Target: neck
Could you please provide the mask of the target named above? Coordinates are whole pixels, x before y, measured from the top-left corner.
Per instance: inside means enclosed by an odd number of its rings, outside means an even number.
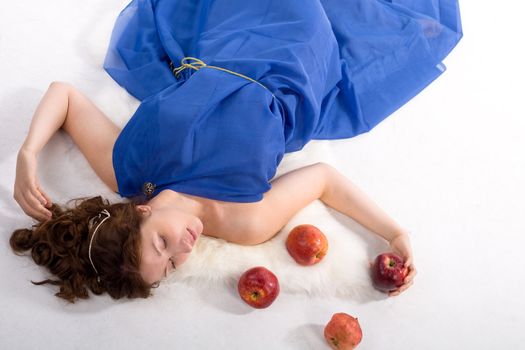
[[[176,208],[180,210],[196,216],[204,222],[208,215],[208,209],[204,202],[197,197],[176,192],[169,189],[167,189],[162,191],[156,196],[145,204],[155,208],[159,208],[168,206]]]

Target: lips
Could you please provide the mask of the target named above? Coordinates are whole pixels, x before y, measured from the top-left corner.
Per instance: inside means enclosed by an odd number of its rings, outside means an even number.
[[[188,233],[189,232],[192,239],[192,245],[196,242],[197,238],[197,234],[192,230],[189,228],[187,228]]]

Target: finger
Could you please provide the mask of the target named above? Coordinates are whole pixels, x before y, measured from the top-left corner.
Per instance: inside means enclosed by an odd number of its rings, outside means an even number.
[[[39,202],[42,206],[45,206],[47,204],[47,200],[46,199],[37,188],[31,188],[31,193]]]
[[[412,277],[416,275],[417,274],[417,270],[415,266],[413,264],[411,267],[411,271],[410,271],[409,275],[412,275]]]
[[[28,207],[28,206],[23,195],[19,195],[16,199],[17,202],[25,214],[31,216],[28,212],[26,208]]]
[[[48,195],[39,187],[41,186],[37,186],[37,188],[44,197],[46,201],[47,204],[44,206],[48,207],[51,207],[52,205],[52,201]]]
[[[408,283],[407,283],[400,287],[398,291],[399,291],[399,293],[403,292],[410,287],[413,283],[412,281]]]
[[[391,291],[387,294],[390,296],[396,296],[400,294],[399,290],[393,290],[395,291]]]
[[[36,210],[36,211],[39,215],[38,216],[45,218],[49,217],[51,214],[51,212],[47,210],[41,202],[37,200],[37,198],[33,195],[31,194],[26,197],[26,201],[29,203],[32,208]]]
[[[39,209],[36,209],[32,207],[30,207],[30,216],[37,220],[42,222],[51,219],[52,216],[51,213],[43,212]]]
[[[22,195],[18,201],[19,204],[25,214],[31,217],[36,220],[40,220],[38,214],[27,202],[25,195]]]
[[[51,212],[45,208],[44,207],[31,193],[29,193],[25,195],[24,196],[26,203],[31,210],[32,216],[37,219],[41,221],[44,221],[50,218],[51,218]]]
[[[411,266],[410,268],[410,272],[409,273],[406,277],[404,281],[406,283],[412,281],[416,274],[417,274],[417,270],[416,270],[415,266]]]
[[[411,282],[407,283],[404,284],[397,289],[389,292],[389,296],[396,296],[402,293],[403,292],[413,284],[412,280]]]
[[[399,287],[395,289],[389,291],[388,294],[390,296],[394,296],[399,294],[399,289],[400,289]]]
[[[404,266],[406,267],[410,267],[408,266],[412,265],[412,257],[413,256],[409,255],[406,260]]]

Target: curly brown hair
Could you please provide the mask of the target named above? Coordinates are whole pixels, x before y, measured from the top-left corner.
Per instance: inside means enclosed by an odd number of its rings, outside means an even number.
[[[10,237],[10,246],[17,255],[29,250],[36,264],[47,267],[58,279],[48,279],[38,282],[31,281],[34,285],[51,284],[60,286],[60,290],[55,295],[72,303],[78,298],[85,299],[89,297],[87,287],[96,295],[106,292],[115,300],[123,297],[134,298],[146,298],[151,295],[151,288],[156,287],[145,282],[139,272],[141,248],[140,224],[143,218],[137,211],[135,202],[111,204],[98,195],[98,197],[73,199],[75,206],[64,210],[54,203],[51,209],[52,216],[50,220],[33,225],[32,229],[16,229]],[[89,261],[88,252],[90,238],[99,221],[95,220],[93,227],[89,229],[89,220],[99,214],[105,208],[112,215],[98,229],[91,248],[91,257],[100,275],[97,275]]]

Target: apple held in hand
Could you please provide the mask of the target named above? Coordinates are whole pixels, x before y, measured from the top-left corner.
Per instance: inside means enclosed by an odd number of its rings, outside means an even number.
[[[325,235],[316,227],[308,224],[295,226],[289,234],[286,241],[286,247],[289,253],[298,264],[307,266],[315,264],[322,260],[326,254],[328,249],[328,242]]]
[[[255,308],[261,309],[270,306],[277,297],[280,290],[277,277],[270,271],[263,267],[254,267],[243,273],[238,282],[238,291],[240,296],[246,303]]]
[[[324,336],[332,349],[343,350],[350,350],[355,348],[360,342],[362,338],[362,331],[357,318],[355,318],[345,313],[335,313],[325,327],[324,332]]]
[[[372,282],[374,287],[379,290],[385,292],[391,291],[402,285],[404,280],[408,273],[408,268],[404,266],[405,260],[395,253],[384,253],[377,256],[372,267]]]

